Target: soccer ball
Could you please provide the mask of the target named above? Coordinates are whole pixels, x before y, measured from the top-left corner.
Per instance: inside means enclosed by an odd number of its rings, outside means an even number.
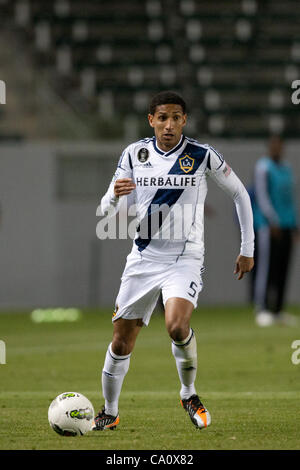
[[[94,417],[94,408],[90,401],[82,394],[74,392],[67,392],[59,395],[53,400],[49,407],[48,416],[49,423],[53,430],[59,434],[65,436],[72,436],[83,435],[92,429]]]

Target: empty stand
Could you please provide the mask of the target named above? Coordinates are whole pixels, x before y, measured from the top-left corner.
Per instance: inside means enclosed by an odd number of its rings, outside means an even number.
[[[299,135],[299,118],[295,119],[297,108],[291,102],[291,81],[296,79],[300,66],[300,5],[298,0],[220,0],[216,2],[189,0],[174,1],[170,0],[84,0],[0,0],[0,10],[3,26],[14,29],[34,55],[37,65],[49,74],[52,86],[75,109],[97,119],[99,123],[99,134],[111,124],[121,136],[124,129],[121,125],[115,126],[114,121],[119,123],[129,114],[135,113],[138,121],[137,132],[142,135],[147,129],[144,119],[150,96],[161,89],[173,89],[183,94],[190,103],[192,126],[195,136],[212,133],[219,136],[262,136],[275,129],[295,137]]]

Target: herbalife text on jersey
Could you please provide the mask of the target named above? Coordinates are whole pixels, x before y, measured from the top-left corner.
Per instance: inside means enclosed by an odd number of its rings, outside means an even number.
[[[203,210],[203,206],[199,204],[174,204],[170,206],[167,204],[151,204],[148,208],[145,214],[139,214],[137,210],[137,205],[133,204],[128,207],[127,200],[125,197],[121,207],[117,214],[114,213],[114,209],[110,209],[103,215],[99,205],[95,214],[100,217],[96,230],[96,234],[99,239],[126,239],[128,238],[135,239],[137,232],[140,239],[181,240],[186,239],[191,230],[191,225],[195,214],[200,214]]]

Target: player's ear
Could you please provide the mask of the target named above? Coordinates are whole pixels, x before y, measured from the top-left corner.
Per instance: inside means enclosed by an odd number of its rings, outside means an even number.
[[[186,125],[187,121],[187,114],[184,114],[183,117],[183,126],[181,127],[184,127]]]
[[[150,126],[153,127],[154,127],[153,121],[154,115],[153,115],[149,113],[148,116],[148,121]]]

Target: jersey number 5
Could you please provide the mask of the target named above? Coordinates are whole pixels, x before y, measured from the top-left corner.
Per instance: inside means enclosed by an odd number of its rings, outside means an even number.
[[[197,289],[197,285],[193,280],[190,284],[189,288],[191,289],[192,293],[190,292],[188,292],[189,295],[194,298],[197,292],[195,288],[196,287]]]

